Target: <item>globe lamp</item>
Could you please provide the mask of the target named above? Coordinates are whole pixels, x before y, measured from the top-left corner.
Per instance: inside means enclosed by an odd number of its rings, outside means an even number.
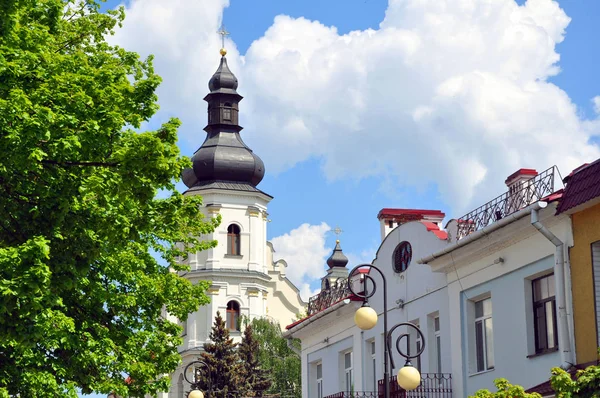
[[[416,389],[420,385],[421,381],[421,376],[418,370],[409,363],[411,362],[407,362],[404,367],[403,367],[398,371],[397,378],[398,385],[405,390],[409,391]]]
[[[365,302],[362,307],[357,310],[354,317],[355,324],[362,330],[370,330],[376,325],[377,321],[377,315],[376,311],[372,308]]]
[[[204,395],[202,391],[198,390],[193,390],[188,394],[188,398],[204,398]]]

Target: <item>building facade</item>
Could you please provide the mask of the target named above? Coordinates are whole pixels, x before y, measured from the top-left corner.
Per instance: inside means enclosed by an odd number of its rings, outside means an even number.
[[[390,219],[395,219],[395,227],[387,230],[373,262],[383,273],[387,281],[387,295],[389,328],[399,323],[409,321],[418,326],[426,337],[427,344],[423,355],[412,363],[424,373],[426,387],[441,397],[451,397],[449,317],[446,295],[446,279],[444,275],[432,273],[428,266],[417,264],[415,259],[447,246],[446,235],[437,225],[445,216],[440,211],[396,209],[385,209],[377,216],[388,228]],[[346,278],[336,279],[337,283],[330,283],[316,296],[310,299],[307,317],[288,326],[287,336],[300,338],[302,342],[302,374],[304,398],[318,398],[354,394],[358,396],[376,396],[381,388],[384,372],[382,355],[384,348],[383,323],[383,283],[380,276],[373,270],[368,274],[376,280],[377,290],[369,302],[380,316],[378,324],[372,330],[362,331],[354,323],[354,314],[361,304],[348,288]],[[409,333],[409,348],[413,353],[424,344],[414,331],[399,328],[393,339],[404,333]],[[328,262],[330,269],[324,279],[331,274],[333,268],[342,268],[348,275],[347,260],[339,262],[339,243]],[[364,288],[364,277],[350,275],[355,292]],[[393,374],[404,365],[404,360],[396,353]],[[437,219],[432,221],[425,221],[426,217],[435,213]]]
[[[506,377],[511,383],[531,387],[548,380],[551,368],[559,366],[566,368],[575,363],[571,290],[568,249],[573,243],[570,218],[565,215],[555,215],[558,202],[562,194],[553,190],[554,168],[539,174],[534,170],[522,169],[507,178],[508,192],[462,217],[449,222],[447,226],[451,245],[418,261],[424,264],[429,264],[433,271],[445,273],[448,284],[448,300],[450,311],[451,356],[455,396],[468,396],[481,389],[493,389],[493,380]]]
[[[275,250],[267,238],[268,213],[266,208],[273,197],[257,188],[265,173],[264,165],[261,159],[247,147],[240,137],[239,106],[242,96],[237,93],[238,81],[228,67],[223,49],[219,67],[209,82],[210,93],[204,98],[208,103],[208,124],[204,129],[207,134],[206,139],[192,157],[192,168],[184,170],[183,179],[188,188],[184,195],[201,195],[203,199],[202,211],[206,217],[221,217],[221,225],[212,233],[199,238],[207,240],[217,240],[219,244],[215,248],[196,253],[190,253],[186,261],[191,270],[180,274],[193,283],[208,281],[212,284],[207,292],[212,301],[188,316],[187,321],[181,323],[183,330],[183,343],[179,348],[182,358],[182,364],[172,376],[172,386],[169,393],[163,393],[163,398],[184,398],[190,389],[182,374],[184,367],[199,357],[209,336],[216,314],[220,312],[234,340],[240,342],[244,318],[269,317],[284,326],[292,322],[306,310],[306,304],[301,298],[298,290],[286,276],[286,261],[274,259]]]
[[[570,249],[570,260],[572,285],[578,287],[572,291],[575,334],[575,341],[577,364],[598,363],[598,347],[600,343],[600,227],[600,163],[600,159],[590,164],[586,164],[575,170],[564,179],[566,184],[563,197],[557,209],[558,214],[570,215],[572,219],[573,237],[573,245]]]

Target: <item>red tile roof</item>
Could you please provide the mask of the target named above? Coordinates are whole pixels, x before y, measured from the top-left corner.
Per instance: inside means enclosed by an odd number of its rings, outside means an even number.
[[[409,215],[418,216],[438,216],[443,218],[446,214],[439,210],[412,209],[385,208],[383,208],[378,214],[378,219],[388,216],[389,217]]]
[[[421,221],[422,224],[426,226],[428,232],[432,232],[433,233],[441,240],[446,240],[447,238],[447,232],[445,231],[440,230],[438,225],[434,223],[426,221]]]
[[[600,158],[594,162],[588,165],[581,166],[573,171],[569,176],[565,178],[566,186],[561,200],[557,208],[557,215],[600,196]]]

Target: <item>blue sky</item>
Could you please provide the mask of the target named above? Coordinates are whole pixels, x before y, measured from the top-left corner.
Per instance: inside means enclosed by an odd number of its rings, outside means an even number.
[[[352,261],[371,260],[380,242],[377,212],[384,207],[440,209],[446,213],[446,222],[504,192],[504,178],[521,166],[541,170],[556,164],[564,177],[574,167],[600,156],[597,144],[600,125],[593,98],[599,96],[600,32],[600,2],[593,0],[562,0],[557,5],[549,0],[493,0],[489,10],[472,0],[470,8],[460,9],[455,0],[325,0],[188,0],[138,0],[125,2],[129,17],[115,41],[129,49],[156,56],[156,69],[165,81],[159,92],[161,111],[147,126],[153,129],[169,116],[179,116],[183,122],[180,145],[182,152],[190,157],[204,140],[205,106],[201,98],[206,94],[208,79],[219,63],[217,29],[222,20],[231,34],[227,41],[229,65],[240,80],[239,91],[245,98],[240,105],[244,141],[265,161],[266,175],[259,188],[275,197],[270,206],[269,239],[275,239],[275,248],[293,267],[309,269],[294,275],[296,284],[315,290],[336,237],[321,224],[342,227],[341,245]],[[110,0],[106,6],[112,8],[122,2]]]
[[[419,163],[437,155],[427,150],[423,159],[416,158],[409,167],[394,165],[395,158],[412,156],[422,148],[408,140],[400,140],[390,144],[398,145],[389,155],[389,165],[383,158],[380,163],[381,173],[363,173],[347,163],[336,168],[344,171],[332,177],[327,165],[332,157],[317,150],[309,150],[292,165],[276,165],[264,151],[279,152],[294,144],[282,139],[272,146],[260,144],[274,135],[282,138],[286,131],[264,134],[259,123],[246,124],[255,113],[246,105],[253,100],[252,107],[268,115],[271,103],[261,102],[261,96],[252,95],[256,90],[245,77],[230,48],[230,66],[240,79],[240,92],[247,98],[240,104],[242,123],[246,128],[242,133],[244,140],[265,160],[267,173],[259,188],[275,197],[270,206],[269,239],[288,233],[302,224],[318,225],[324,222],[331,227],[338,225],[345,231],[341,237],[343,249],[356,257],[369,261],[379,243],[377,212],[384,207],[441,209],[447,213],[447,219],[458,216],[488,199],[503,192],[503,178],[519,167],[531,167],[542,170],[555,164],[565,165],[550,155],[532,160],[523,150],[508,166],[500,158],[488,165],[485,179],[474,187],[471,199],[459,200],[460,190],[453,192],[454,197],[448,197],[449,188],[439,189],[446,179],[435,175],[445,164],[435,165],[425,172],[412,173],[422,167]],[[250,1],[232,0],[227,7],[197,12],[203,16],[215,13],[203,23],[218,26],[222,19],[231,34],[227,45],[236,47],[235,51],[248,60],[248,51],[253,43],[263,37],[278,15],[317,21],[327,27],[335,27],[339,36],[354,31],[379,30],[389,4],[382,0],[299,0],[295,1],[263,0]],[[600,15],[600,2],[582,1],[560,1],[560,6],[570,18],[563,41],[552,47],[561,59],[553,64],[560,68],[560,72],[545,79],[564,91],[577,108],[575,112],[583,122],[595,119],[592,98],[600,94],[594,66],[599,64],[600,44],[594,37],[600,37],[600,28],[594,22],[594,15]],[[218,55],[204,50],[219,44],[217,35],[202,48],[203,35],[214,34],[198,22],[198,26],[190,26],[180,41],[192,40],[204,53],[194,61],[198,67],[196,96],[200,99],[206,92],[206,81],[218,64]],[[183,119],[185,131],[193,138],[183,139],[180,144],[183,153],[190,156],[203,140],[204,104],[200,101],[194,103],[198,116],[191,125],[175,105],[186,104],[185,99],[173,98],[170,92],[168,98],[161,97],[161,106],[175,104],[168,112]],[[125,45],[144,54],[153,52],[157,58],[157,69],[166,81],[171,74],[182,73],[160,65],[160,61],[172,56],[160,48],[140,46],[134,39],[120,41]],[[142,15],[141,10],[153,9],[155,0],[137,0],[135,9],[128,1],[129,14]],[[583,149],[566,155],[572,158],[567,166],[590,160]],[[155,14],[185,6],[185,2],[177,1],[170,6],[164,2]],[[344,146],[344,134],[332,136],[326,146]],[[330,233],[325,236],[325,248],[333,247],[335,236]],[[364,137],[364,146],[372,145],[372,138],[367,132]],[[393,100],[402,100],[403,93],[400,85]],[[303,280],[315,288],[314,278],[304,276]],[[160,114],[149,127],[155,127],[165,116]],[[303,26],[294,26],[294,34],[302,35]],[[319,131],[314,131],[313,145],[318,145]],[[291,92],[278,94],[284,99],[296,94]],[[293,79],[293,72],[289,71],[282,79]],[[328,126],[321,124],[317,128],[335,127],[336,120]],[[369,131],[369,118],[365,118],[365,132]],[[460,168],[453,177],[461,182]],[[359,155],[355,164],[357,169],[362,167]],[[270,128],[285,130],[283,123]],[[106,6],[115,7],[117,2],[109,1]],[[533,1],[529,3],[550,3],[550,1]],[[172,35],[172,29],[168,25],[164,28]],[[511,114],[500,115],[510,120]],[[466,161],[465,168],[471,170],[471,166]],[[336,156],[345,156],[341,149]],[[386,169],[399,167],[389,173]],[[532,113],[531,117],[545,117]],[[475,126],[474,137],[479,133]]]

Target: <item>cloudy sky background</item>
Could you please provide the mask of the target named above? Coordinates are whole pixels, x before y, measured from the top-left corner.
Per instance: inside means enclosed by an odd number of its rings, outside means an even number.
[[[559,2],[548,0],[377,0],[230,0],[131,0],[125,3],[127,19],[112,41],[143,55],[154,54],[156,71],[164,78],[158,92],[161,109],[147,128],[154,128],[172,116],[181,118],[180,147],[190,157],[204,140],[207,82],[219,63],[220,36],[216,33],[223,21],[232,34],[226,41],[229,65],[240,81],[242,138],[265,161],[267,176],[259,187],[275,197],[270,207],[269,239],[273,242],[277,258],[284,258],[289,265],[288,275],[306,298],[315,292],[336,238],[330,230],[338,225],[344,230],[340,238],[352,265],[372,260],[380,242],[377,212],[384,207],[442,209],[448,221],[504,192],[504,178],[521,167],[544,170],[556,164],[564,176],[580,164],[600,158],[600,89],[597,76],[600,31],[591,17],[600,13],[597,0]],[[119,2],[109,1],[108,7],[116,7]]]

